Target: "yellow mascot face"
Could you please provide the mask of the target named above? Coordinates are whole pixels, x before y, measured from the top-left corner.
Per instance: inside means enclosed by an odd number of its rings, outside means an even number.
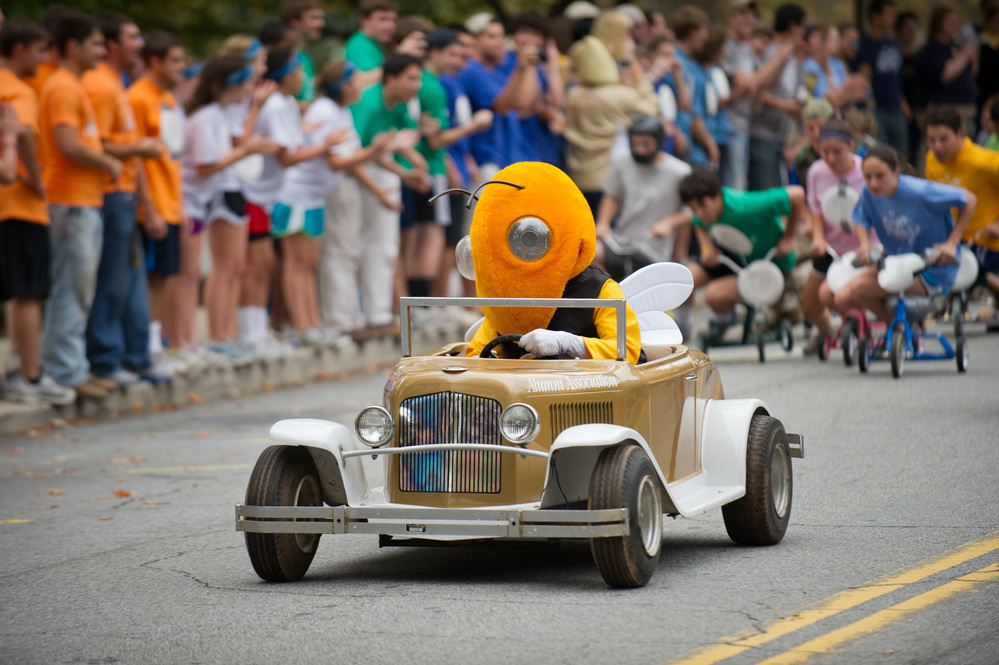
[[[584,270],[593,260],[596,240],[593,215],[582,193],[565,173],[548,163],[524,162],[511,165],[497,173],[492,184],[483,187],[474,212],[470,235],[478,297],[560,298],[568,281]],[[555,308],[517,308],[483,307],[485,316],[500,334],[523,334],[535,329],[547,327]]]

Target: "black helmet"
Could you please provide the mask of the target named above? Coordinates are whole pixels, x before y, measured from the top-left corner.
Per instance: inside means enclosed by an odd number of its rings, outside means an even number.
[[[662,145],[665,139],[665,131],[661,121],[658,117],[649,115],[635,115],[632,120],[632,123],[629,129],[629,135],[649,135],[657,137],[657,144]]]

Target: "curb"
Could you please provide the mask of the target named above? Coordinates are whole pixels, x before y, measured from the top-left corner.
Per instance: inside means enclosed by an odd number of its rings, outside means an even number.
[[[351,373],[393,365],[401,355],[400,341],[391,336],[332,348],[325,347],[301,348],[283,358],[254,360],[217,367],[208,367],[189,377],[176,377],[167,382],[156,384],[141,382],[113,392],[101,399],[81,398],[71,405],[25,404],[0,401],[0,437],[22,433],[31,430],[82,421],[103,420],[158,411],[172,410],[186,406],[241,397],[287,387],[299,387],[317,381],[346,379]],[[411,337],[414,354],[426,353],[463,338],[465,326],[454,324],[413,330]]]

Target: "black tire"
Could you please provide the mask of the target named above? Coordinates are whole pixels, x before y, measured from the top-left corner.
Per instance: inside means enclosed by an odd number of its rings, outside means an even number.
[[[904,369],[906,350],[906,341],[905,328],[899,324],[891,333],[891,352],[890,357],[892,374],[894,378],[899,378],[904,374]]]
[[[633,443],[604,450],[599,457],[591,478],[588,508],[594,510],[628,508],[631,531],[626,537],[590,538],[591,551],[595,562],[606,584],[616,588],[635,588],[644,586],[656,570],[661,550],[663,512],[659,481],[652,463],[642,448]]]
[[[865,338],[859,340],[857,354],[857,362],[860,373],[867,373],[869,369],[871,360],[871,343],[870,339],[865,337]]]
[[[850,319],[842,332],[840,342],[843,352],[843,358],[845,366],[852,367],[857,360],[859,349],[859,323],[854,319]]]
[[[311,455],[301,446],[269,446],[259,457],[250,478],[245,499],[246,505],[265,506],[322,506],[323,502],[320,481]],[[304,576],[313,560],[320,538],[319,534],[267,533],[246,533],[246,547],[254,569],[261,578],[268,581],[294,581]]]
[[[762,323],[759,321],[754,322],[754,330],[760,363],[764,363],[766,359],[765,354],[765,339],[764,339]]]
[[[967,371],[969,360],[969,355],[967,343],[965,338],[962,336],[957,339],[955,351],[958,372],[963,373]]]
[[[817,354],[820,361],[824,361],[828,360],[829,354],[829,341],[830,333],[826,330],[821,330],[818,335]]]
[[[733,541],[741,545],[774,545],[783,538],[788,525],[792,502],[793,482],[790,454],[783,425],[779,420],[763,414],[756,414],[750,424],[747,446],[746,477],[746,496],[722,507],[723,517],[728,534]]]
[[[791,323],[785,319],[781,319],[778,328],[779,339],[782,348],[789,353],[793,350],[794,341],[793,336],[793,328]]]
[[[958,294],[953,299],[952,315],[954,324],[954,330],[955,338],[959,340],[963,338],[964,317],[966,309],[965,296]]]

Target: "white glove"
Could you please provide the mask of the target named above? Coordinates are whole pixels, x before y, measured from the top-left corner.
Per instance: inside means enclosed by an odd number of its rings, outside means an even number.
[[[582,337],[563,331],[552,331],[544,329],[536,329],[522,336],[518,344],[527,351],[539,357],[547,357],[562,354],[567,354],[575,358],[587,357],[585,344]]]

